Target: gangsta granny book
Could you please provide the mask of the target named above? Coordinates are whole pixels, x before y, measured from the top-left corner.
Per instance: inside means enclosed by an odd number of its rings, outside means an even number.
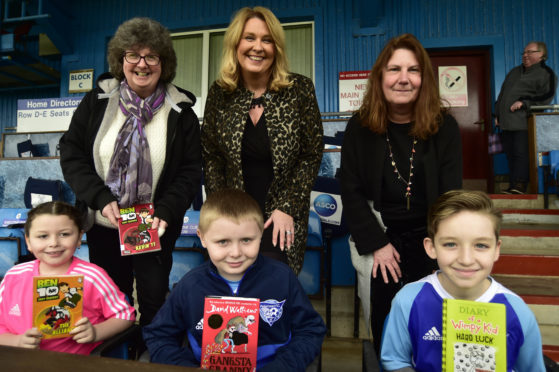
[[[215,297],[207,296],[205,300],[204,310],[201,364],[202,369],[221,370],[231,370],[256,371],[259,316],[259,299],[236,297]]]
[[[153,216],[154,212],[153,204],[139,204],[128,208],[120,208],[119,229],[120,244],[121,250],[121,255],[125,256],[150,252],[161,250],[159,238],[157,229],[152,229]]]
[[[83,299],[83,283],[84,279],[83,275],[61,275],[57,276],[37,276],[33,277],[33,326],[40,330],[43,334],[44,338],[67,337],[69,332],[74,328],[76,322],[82,317]]]

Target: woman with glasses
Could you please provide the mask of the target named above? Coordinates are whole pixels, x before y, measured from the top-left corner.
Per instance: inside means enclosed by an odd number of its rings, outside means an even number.
[[[317,176],[322,156],[322,123],[312,81],[307,77],[289,72],[285,46],[285,36],[280,22],[269,9],[262,7],[246,8],[241,9],[236,13],[225,34],[220,76],[210,88],[205,108],[202,136],[205,187],[208,194],[225,187],[243,189],[259,203],[266,221],[260,249],[262,254],[287,263],[297,274],[301,269],[306,246],[307,228],[311,189]]]
[[[120,25],[108,46],[108,61],[111,72],[100,75],[95,89],[86,94],[74,114],[68,130],[60,140],[61,165],[65,179],[76,195],[76,203],[85,211],[92,226],[87,232],[90,261],[104,268],[123,292],[132,300],[133,284],[135,278],[141,325],[149,324],[165,299],[172,262],[172,250],[181,230],[184,214],[198,190],[201,174],[201,157],[199,123],[192,107],[195,101],[194,94],[170,84],[176,73],[177,62],[170,35],[167,29],[157,22],[147,18],[134,18]],[[154,208],[152,227],[159,230],[162,251],[121,257],[118,230],[119,208],[153,202]]]

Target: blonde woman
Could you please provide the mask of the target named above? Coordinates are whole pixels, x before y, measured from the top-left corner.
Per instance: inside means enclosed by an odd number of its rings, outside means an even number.
[[[211,87],[207,98],[202,129],[202,143],[205,187],[208,194],[223,188],[236,188],[244,190],[257,200],[263,212],[266,223],[260,253],[287,263],[297,273],[301,270],[306,242],[310,192],[318,172],[322,155],[322,128],[320,114],[312,81],[306,77],[288,71],[284,32],[277,18],[269,9],[263,7],[241,8],[235,15],[225,34],[222,62],[219,78]]]

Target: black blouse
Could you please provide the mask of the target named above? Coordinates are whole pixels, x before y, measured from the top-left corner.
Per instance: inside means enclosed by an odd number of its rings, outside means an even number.
[[[389,147],[386,145],[386,154],[383,166],[382,189],[380,211],[385,225],[389,227],[396,227],[393,225],[405,224],[407,228],[414,228],[420,226],[409,226],[414,220],[424,227],[426,223],[425,218],[427,214],[425,171],[423,163],[423,156],[425,149],[425,142],[417,138],[417,143],[413,146],[413,137],[409,135],[412,123],[404,124],[388,123],[387,132],[397,169],[405,181],[409,181],[410,169],[410,158],[412,154],[412,146],[415,150],[413,158],[413,172],[411,188],[410,209],[407,209],[406,191],[407,185],[399,179],[395,172],[389,156]]]
[[[262,113],[257,125],[253,125],[251,118],[248,115],[245,125],[242,142],[241,158],[245,191],[255,199],[261,208],[264,216],[265,212],[265,203],[268,192],[273,179],[273,166],[270,145],[266,125],[265,117]]]

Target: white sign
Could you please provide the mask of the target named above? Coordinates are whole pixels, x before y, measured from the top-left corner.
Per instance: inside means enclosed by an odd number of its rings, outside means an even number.
[[[467,66],[439,66],[438,69],[440,94],[442,99],[447,101],[450,107],[468,107],[467,76]]]
[[[319,216],[322,222],[328,223],[334,225],[340,225],[342,216],[342,204],[340,195],[335,194],[325,193],[315,191],[311,191],[311,210],[315,211]]]
[[[367,80],[369,75],[369,71],[348,71],[339,73],[339,112],[355,111],[360,108],[367,86]]]
[[[69,93],[74,93],[87,92],[91,90],[93,86],[93,75],[94,69],[88,69],[86,70],[75,70],[69,72]]]
[[[17,132],[31,132],[54,131],[67,131],[73,114],[82,99],[81,97],[66,97],[63,98],[27,99],[18,100],[17,121]]]

